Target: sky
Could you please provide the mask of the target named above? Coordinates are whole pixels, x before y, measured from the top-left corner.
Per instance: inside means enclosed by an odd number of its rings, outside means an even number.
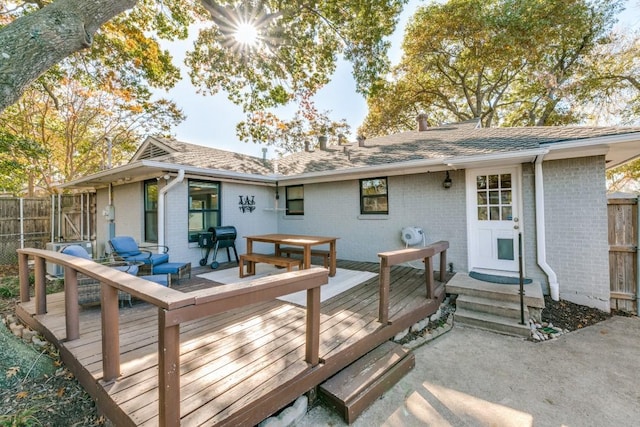
[[[241,109],[226,98],[226,94],[220,93],[214,96],[197,94],[195,89],[190,83],[186,68],[182,68],[183,79],[170,91],[159,95],[173,100],[186,116],[185,120],[172,130],[178,140],[195,144],[261,157],[263,146],[252,142],[243,142],[237,139],[235,125],[245,117]],[[351,141],[355,140],[355,133],[366,117],[367,109],[365,98],[355,92],[355,84],[351,74],[351,65],[346,62],[340,62],[329,84],[322,89],[314,98],[319,111],[330,110],[330,117],[334,120],[346,119],[353,133],[347,137]],[[405,25],[410,17],[417,8],[430,2],[422,0],[410,0],[400,17],[396,30],[391,39],[392,46],[389,55],[392,63],[397,64],[401,57],[401,43]],[[628,0],[626,9],[620,16],[620,25],[631,30],[640,29],[640,0]],[[168,45],[176,64],[183,64],[186,51],[191,47],[191,41],[179,41]],[[267,158],[276,157],[274,147],[267,147]]]

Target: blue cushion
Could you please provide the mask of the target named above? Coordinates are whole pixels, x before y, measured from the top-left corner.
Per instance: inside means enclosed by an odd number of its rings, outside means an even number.
[[[168,278],[167,274],[153,274],[155,275],[139,276],[142,278],[156,283],[163,286],[167,287],[168,285]]]
[[[185,263],[180,263],[174,262],[170,263],[166,262],[161,264],[154,266],[153,271],[154,273],[163,274],[177,274],[179,269],[185,266]]]
[[[123,257],[131,256],[135,256],[141,254],[138,245],[132,237],[128,236],[119,236],[111,239],[110,243],[114,251],[119,255]]]
[[[70,245],[65,247],[60,251],[65,254],[82,258],[87,259],[92,259],[88,252],[87,252],[85,248],[79,245]]]
[[[120,271],[122,271],[133,275],[137,275],[139,269],[137,265],[126,265],[122,266],[118,266],[112,267]]]
[[[149,264],[154,265],[162,264],[167,262],[169,258],[169,254],[149,253],[141,253],[137,255],[124,256],[120,255],[127,261],[132,262],[141,262],[145,264]]]

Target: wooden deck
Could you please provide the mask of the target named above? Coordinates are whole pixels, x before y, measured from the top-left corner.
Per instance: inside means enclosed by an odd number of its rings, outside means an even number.
[[[271,415],[410,325],[434,313],[442,298],[426,298],[425,274],[419,270],[394,265],[391,269],[388,317],[389,321],[384,325],[379,322],[380,285],[377,276],[321,304],[320,321],[319,365],[313,366],[305,361],[306,309],[280,300],[264,302],[180,324],[179,409],[180,423],[185,426],[216,425],[254,425]],[[158,307],[139,301],[119,309],[120,376],[113,382],[102,382],[103,373],[101,308],[97,307],[81,308],[79,339],[66,341],[64,293],[47,295],[47,314],[35,315],[37,303],[33,299],[18,306],[17,313],[21,320],[42,333],[60,349],[63,360],[97,402],[99,408],[118,426],[159,426]],[[194,270],[191,279],[183,280],[174,288],[184,293],[220,285],[197,277],[200,273],[212,271],[206,266]],[[379,272],[380,265],[375,263],[358,263],[338,260],[338,268]],[[237,268],[234,262],[220,268]]]

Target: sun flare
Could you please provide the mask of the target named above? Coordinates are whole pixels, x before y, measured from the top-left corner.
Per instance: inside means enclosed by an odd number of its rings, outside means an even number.
[[[243,45],[250,47],[256,46],[258,42],[259,33],[256,27],[252,23],[248,22],[243,22],[238,25],[234,34],[234,37],[237,42]]]

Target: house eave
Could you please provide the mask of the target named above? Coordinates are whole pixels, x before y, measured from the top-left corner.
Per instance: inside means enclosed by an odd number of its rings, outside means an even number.
[[[636,132],[612,135],[607,136],[545,144],[542,145],[549,150],[549,154],[545,156],[545,160],[553,160],[600,155],[605,155],[606,169],[611,169],[637,159],[640,155],[638,147],[640,146],[640,133]]]
[[[546,154],[549,151],[545,149],[534,149],[512,152],[508,152],[489,154],[485,155],[463,156],[449,158],[445,163],[451,168],[456,169],[479,168],[498,166],[515,165],[525,163],[532,163],[540,155]]]
[[[278,177],[279,182],[283,182],[289,185],[342,181],[366,178],[374,176],[394,176],[407,175],[440,171],[448,169],[442,158],[439,159],[417,160],[381,165],[371,165],[345,169],[303,173],[294,175]]]
[[[442,171],[453,169],[460,169],[476,167],[486,167],[498,165],[509,165],[534,162],[538,155],[548,153],[546,149],[531,150],[482,155],[449,157],[415,160],[390,164],[371,166],[366,166],[341,170],[334,170],[279,177],[279,181],[290,185],[338,181],[367,178],[375,176],[399,176]]]
[[[267,176],[229,171],[201,168],[148,160],[142,160],[126,165],[120,166],[91,175],[59,185],[59,189],[90,189],[95,190],[106,187],[110,184],[115,185],[127,184],[162,176],[166,174],[177,174],[180,170],[184,170],[187,177],[197,177],[212,180],[216,179],[229,181],[259,183],[275,183],[276,177],[271,175]]]

